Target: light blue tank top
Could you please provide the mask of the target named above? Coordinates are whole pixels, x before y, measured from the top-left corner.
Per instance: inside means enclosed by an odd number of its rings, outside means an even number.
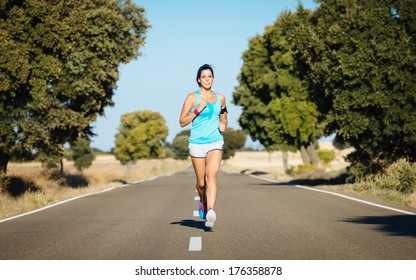
[[[221,110],[222,105],[219,96],[214,92],[216,98],[215,102],[211,103],[207,103],[205,108],[197,117],[196,116],[192,122],[192,126],[189,141],[189,143],[196,144],[208,144],[223,141],[223,136],[218,127],[219,125],[219,117]],[[200,92],[198,89],[196,92],[196,107],[192,108],[191,112],[196,108],[201,99]]]

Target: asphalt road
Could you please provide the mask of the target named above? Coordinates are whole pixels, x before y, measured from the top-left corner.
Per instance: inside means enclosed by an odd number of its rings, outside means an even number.
[[[416,259],[416,216],[391,210],[329,194],[263,180],[245,175],[220,173],[219,178],[220,186],[216,210],[217,220],[212,231],[205,228],[204,222],[194,216],[197,206],[193,170],[183,172],[81,198],[38,212],[15,219],[0,222],[0,260],[68,260],[73,259],[108,260],[162,260],[166,259],[261,260],[375,260]],[[400,207],[404,210],[416,212],[412,209]]]

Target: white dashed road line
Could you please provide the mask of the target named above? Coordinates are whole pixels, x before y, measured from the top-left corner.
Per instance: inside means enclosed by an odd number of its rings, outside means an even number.
[[[199,237],[190,237],[188,251],[201,251],[202,249],[202,237],[198,236]],[[198,210],[194,210],[193,213],[193,217],[199,217],[199,212]],[[200,199],[199,194],[198,196],[194,196],[194,201],[199,201]],[[196,189],[195,192],[197,192]]]
[[[202,249],[202,237],[192,237],[190,238],[189,247],[188,251],[201,251]]]

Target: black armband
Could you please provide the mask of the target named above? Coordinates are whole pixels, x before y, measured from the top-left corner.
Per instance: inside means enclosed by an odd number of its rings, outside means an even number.
[[[223,108],[221,108],[221,110],[220,114],[228,113],[227,108],[225,107]]]

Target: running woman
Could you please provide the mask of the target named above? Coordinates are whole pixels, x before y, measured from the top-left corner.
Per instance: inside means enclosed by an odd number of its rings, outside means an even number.
[[[192,122],[192,126],[189,141],[189,152],[196,176],[196,188],[200,198],[199,207],[199,212],[200,218],[206,220],[205,227],[212,228],[216,219],[216,214],[214,210],[218,191],[217,177],[222,157],[224,141],[222,133],[226,129],[228,122],[225,96],[221,94],[213,91],[212,87],[214,80],[214,71],[210,65],[204,64],[198,69],[196,79],[200,90],[188,94],[184,102],[179,120],[181,127],[185,127]]]

